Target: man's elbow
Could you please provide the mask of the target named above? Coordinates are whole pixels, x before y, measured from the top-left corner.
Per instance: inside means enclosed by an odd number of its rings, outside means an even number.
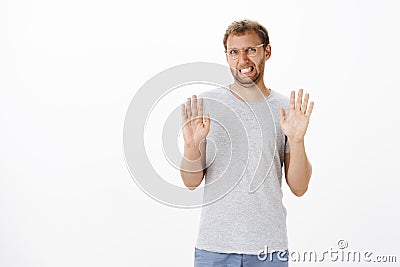
[[[291,190],[294,195],[298,197],[299,197],[303,196],[306,192],[308,188],[307,186],[306,188],[292,189]]]
[[[181,174],[182,180],[185,186],[186,187],[190,190],[195,190],[201,183],[204,177],[204,171],[200,174],[194,175],[193,177],[193,174],[188,175],[186,172],[182,171],[181,170]]]
[[[192,191],[196,189],[198,186],[186,186],[188,189]]]
[[[192,191],[196,189],[200,184],[196,184],[187,182],[184,181],[184,185],[187,186],[185,187]]]

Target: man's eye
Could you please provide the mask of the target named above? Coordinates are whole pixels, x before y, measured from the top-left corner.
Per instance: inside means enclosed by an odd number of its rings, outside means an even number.
[[[229,53],[231,55],[236,55],[237,54],[237,50],[230,50]]]
[[[249,47],[247,51],[251,53],[252,53],[256,52],[256,48],[254,47]]]

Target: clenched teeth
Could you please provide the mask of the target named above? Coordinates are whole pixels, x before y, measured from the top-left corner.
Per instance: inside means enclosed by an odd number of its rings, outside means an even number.
[[[247,73],[252,71],[253,69],[253,67],[247,67],[249,68],[240,69],[239,71],[242,73]]]

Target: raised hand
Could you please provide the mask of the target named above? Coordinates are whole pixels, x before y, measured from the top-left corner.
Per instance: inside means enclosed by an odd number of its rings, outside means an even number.
[[[182,104],[181,108],[182,120],[182,128],[185,146],[195,147],[197,148],[201,142],[205,139],[209,132],[210,128],[210,119],[209,115],[203,117],[203,100],[201,97],[198,102],[196,94],[191,97],[193,98],[187,98],[186,104]]]
[[[299,142],[304,141],[304,137],[308,126],[310,117],[314,106],[314,102],[311,102],[308,107],[309,93],[305,94],[304,101],[303,100],[303,91],[301,88],[298,93],[297,102],[295,99],[295,91],[291,91],[289,110],[288,116],[286,116],[284,108],[280,108],[280,113],[281,117],[280,122],[281,128],[284,133],[290,141]]]

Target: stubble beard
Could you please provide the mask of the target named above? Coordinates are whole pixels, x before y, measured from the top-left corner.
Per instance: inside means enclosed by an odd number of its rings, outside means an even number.
[[[251,78],[249,78],[243,75],[241,75],[239,71],[235,69],[231,69],[232,76],[234,77],[235,82],[239,85],[243,87],[249,87],[254,86],[261,80],[262,76],[261,72],[256,75],[255,77]]]

